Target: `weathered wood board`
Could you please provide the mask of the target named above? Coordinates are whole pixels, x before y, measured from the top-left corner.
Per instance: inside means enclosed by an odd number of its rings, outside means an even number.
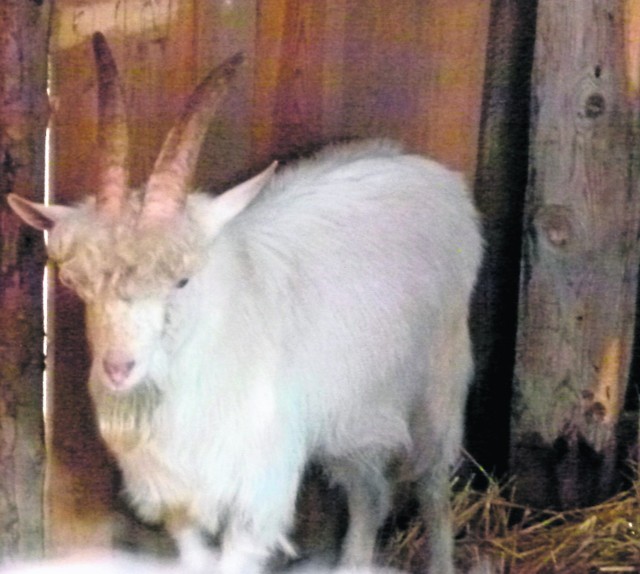
[[[5,196],[13,191],[32,199],[42,199],[44,192],[45,130],[49,113],[46,96],[47,72],[47,50],[51,4],[47,1],[37,3],[8,0],[0,4],[0,560],[41,555],[44,547],[42,494],[44,486],[45,464],[44,434],[42,413],[43,399],[42,385],[44,368],[42,288],[44,263],[43,241],[39,234],[22,226],[9,211]]]
[[[541,0],[539,5],[533,83],[531,158],[525,213],[517,356],[512,425],[512,469],[521,479],[518,490],[523,498],[535,504],[579,505],[607,495],[612,487],[616,425],[623,405],[633,340],[640,245],[638,239],[640,218],[639,155],[640,151],[637,29],[628,28],[633,21],[637,27],[639,4],[616,1],[588,0],[580,2]]]

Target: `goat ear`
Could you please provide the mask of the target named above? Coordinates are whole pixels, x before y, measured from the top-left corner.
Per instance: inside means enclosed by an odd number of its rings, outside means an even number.
[[[211,230],[216,232],[225,224],[242,212],[260,192],[270,180],[277,168],[278,162],[276,161],[263,171],[252,178],[236,186],[214,199],[211,205],[211,216],[210,223],[216,228]]]
[[[67,216],[75,209],[70,207],[55,205],[49,206],[27,200],[14,193],[7,195],[7,201],[14,212],[27,224],[39,230],[50,230],[63,218]]]

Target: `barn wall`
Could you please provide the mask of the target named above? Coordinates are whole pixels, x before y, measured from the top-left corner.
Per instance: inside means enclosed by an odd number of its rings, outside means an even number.
[[[83,0],[57,0],[52,48],[55,105],[53,178],[56,200],[75,201],[91,189],[93,144],[95,135],[95,83],[90,37],[96,29],[106,33],[124,77],[132,143],[132,182],[138,185],[149,171],[161,141],[189,92],[210,67],[237,50],[244,51],[248,59],[205,142],[197,183],[215,189],[263,166],[270,158],[288,156],[337,138],[373,136],[397,137],[413,150],[429,155],[465,173],[471,182],[475,174],[490,3],[473,0],[401,0],[392,3],[382,0],[238,0],[231,2],[180,0],[116,0],[89,3]],[[79,301],[64,289],[57,288],[54,414],[52,419],[53,453],[49,498],[50,548],[58,550],[77,545],[109,545],[114,534],[110,515],[115,488],[110,460],[96,437],[86,388],[87,354],[82,334],[82,313]]]

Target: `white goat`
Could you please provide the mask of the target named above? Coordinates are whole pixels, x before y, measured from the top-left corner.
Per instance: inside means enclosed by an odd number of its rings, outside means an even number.
[[[218,197],[187,192],[203,137],[219,100],[242,57],[236,55],[211,73],[198,87],[164,145],[146,187],[127,192],[126,123],[116,67],[103,35],[93,36],[99,80],[99,146],[102,151],[97,196],[76,207],[43,206],[12,195],[10,206],[30,225],[50,231],[49,254],[59,265],[61,278],[85,301],[92,364],[89,383],[102,436],[120,464],[131,504],[145,520],[165,522],[190,566],[210,560],[199,535],[203,531],[222,534],[214,569],[224,574],[260,573],[270,552],[286,543],[302,471],[310,460],[321,461],[347,492],[350,522],[341,559],[346,566],[370,563],[377,532],[389,509],[390,491],[386,471],[391,458],[401,454],[412,464],[430,537],[429,573],[452,574],[452,530],[449,517],[448,472],[458,453],[463,429],[463,411],[472,365],[467,322],[469,302],[482,252],[476,213],[461,177],[429,160],[402,152],[398,146],[382,141],[337,146],[275,173],[275,166]]]

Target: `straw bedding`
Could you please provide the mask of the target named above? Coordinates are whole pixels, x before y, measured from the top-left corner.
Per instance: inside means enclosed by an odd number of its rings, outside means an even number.
[[[454,521],[457,534],[457,561],[460,572],[470,572],[474,574],[561,574],[640,573],[640,480],[636,480],[631,488],[596,506],[568,511],[536,510],[515,503],[512,484],[501,485],[490,479],[487,489],[476,490],[469,484],[454,484],[455,495],[453,501]],[[420,572],[422,551],[426,537],[421,524],[416,521],[404,532],[396,534],[387,544],[383,559],[394,566],[416,573]]]

